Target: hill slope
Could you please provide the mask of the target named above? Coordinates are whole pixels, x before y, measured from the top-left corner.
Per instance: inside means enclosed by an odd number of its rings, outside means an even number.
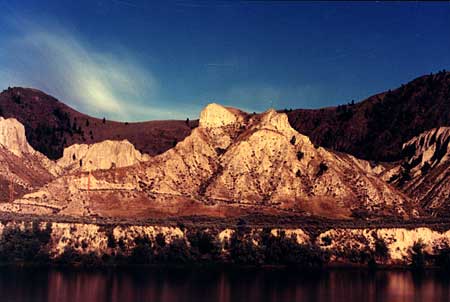
[[[0,93],[0,116],[15,118],[25,126],[28,141],[33,148],[52,159],[62,158],[64,148],[74,144],[91,143],[107,140],[129,140],[139,151],[153,155],[161,153],[172,147],[177,142],[183,139],[190,133],[190,127],[196,127],[196,121],[191,122],[188,126],[184,121],[155,121],[132,123],[115,122],[107,120],[103,124],[103,120],[80,113],[41,91],[27,88],[10,88]]]
[[[61,177],[50,183],[37,192],[26,195],[5,209],[24,212],[55,211],[61,214],[80,216],[91,215],[129,217],[154,217],[158,215],[229,215],[251,211],[265,213],[292,212],[338,218],[346,218],[356,214],[398,216],[412,216],[414,206],[406,196],[380,179],[372,169],[369,163],[345,154],[338,154],[313,145],[308,138],[294,130],[289,124],[287,117],[272,110],[256,115],[250,115],[238,110],[210,104],[201,113],[200,126],[173,148],[164,153],[129,167],[95,171],[91,173],[79,172]]]
[[[425,131],[442,126],[450,126],[450,72],[441,72],[434,75],[422,76],[397,89],[377,94],[359,103],[312,110],[298,109],[286,112],[293,128],[309,137],[314,144],[350,154],[363,159],[379,161],[394,161],[402,159],[401,148],[403,143]],[[104,124],[102,120],[82,114],[44,93],[34,89],[12,88],[0,93],[0,116],[13,117],[24,124],[29,144],[52,159],[61,158],[64,147],[77,143],[92,143],[107,140],[129,140],[139,151],[153,155],[159,154],[173,147],[175,143],[184,139],[199,122],[191,121],[189,125],[182,121],[153,121],[137,123],[127,123],[108,121]]]
[[[433,215],[446,216],[450,216],[450,127],[439,127],[425,132],[415,137],[403,145],[402,152],[405,157],[399,164],[384,173],[383,178],[388,181],[413,198],[427,211]]]
[[[24,127],[16,119],[5,119],[0,116],[0,202],[11,201],[11,193],[13,199],[20,197],[24,194],[34,190],[51,181],[59,174],[60,169],[43,155],[32,148],[26,140]]]
[[[359,158],[381,161],[394,161],[402,158],[401,150],[402,144],[424,131],[443,126],[450,126],[450,72],[441,72],[437,74],[420,77],[397,89],[375,95],[359,103],[314,110],[307,110],[299,109],[288,112],[289,120],[292,126],[298,131],[310,137],[313,143],[335,150],[349,153]]]

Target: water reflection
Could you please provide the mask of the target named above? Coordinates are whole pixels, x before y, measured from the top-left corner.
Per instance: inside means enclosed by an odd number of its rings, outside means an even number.
[[[217,301],[222,302],[235,301],[341,301],[350,302],[393,301],[397,302],[408,301],[450,301],[449,277],[437,272],[427,272],[421,275],[415,275],[406,271],[382,271],[374,273],[355,270],[332,271],[312,274],[299,271],[242,269],[238,270],[226,270],[197,269],[193,270],[167,269],[118,270],[91,272],[33,269],[10,269],[2,268],[0,272],[0,300],[6,302],[39,301],[60,302],[79,301],[88,302],[115,301],[119,302],[128,301]]]

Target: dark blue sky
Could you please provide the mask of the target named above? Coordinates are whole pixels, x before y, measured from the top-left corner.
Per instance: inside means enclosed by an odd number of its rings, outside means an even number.
[[[203,106],[212,101],[242,108],[249,111],[263,111],[270,107],[283,108],[315,108],[360,100],[375,93],[396,87],[418,76],[443,69],[450,69],[450,2],[432,3],[417,2],[385,3],[350,2],[346,3],[249,1],[245,2],[174,1],[169,3],[131,0],[99,1],[0,1],[0,85],[4,87],[21,85],[38,88],[56,96],[77,109],[94,115],[125,120],[136,120],[196,117]]]

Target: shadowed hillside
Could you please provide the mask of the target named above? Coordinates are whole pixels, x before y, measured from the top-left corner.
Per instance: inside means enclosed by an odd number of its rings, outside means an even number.
[[[363,159],[379,161],[394,161],[402,158],[402,144],[425,131],[443,126],[450,126],[450,72],[441,72],[434,75],[422,76],[397,89],[377,94],[361,102],[313,110],[299,109],[286,111],[290,123],[297,131],[310,137],[311,141],[315,144],[338,151],[346,152]],[[154,155],[159,154],[167,150],[190,134],[192,128],[197,127],[198,121],[192,121],[188,124],[184,121],[154,121],[135,123],[125,123],[99,119],[80,113],[41,91],[23,88],[11,88],[0,93],[0,116],[15,118],[24,124],[29,144],[52,159],[60,158],[64,148],[75,143],[92,143],[110,139],[117,140],[128,139],[139,151]]]
[[[349,153],[357,157],[370,160],[391,161],[400,159],[402,156],[401,152],[403,143],[425,131],[434,128],[450,125],[450,72],[441,72],[434,75],[422,76],[397,89],[372,96],[360,103],[344,105],[314,110],[307,110],[299,109],[288,112],[290,122],[296,130],[310,137],[313,143],[339,151]]]
[[[109,139],[120,140],[126,139],[141,151],[153,155],[161,153],[174,146],[175,143],[183,139],[190,133],[190,127],[194,127],[197,122],[195,121],[188,124],[184,121],[155,121],[132,123],[116,122],[92,117],[78,112],[52,97],[38,90],[26,88],[10,88],[0,93],[0,115],[6,118],[14,117],[25,126],[27,139],[32,147],[53,159],[61,158],[64,148],[76,143],[93,143]]]

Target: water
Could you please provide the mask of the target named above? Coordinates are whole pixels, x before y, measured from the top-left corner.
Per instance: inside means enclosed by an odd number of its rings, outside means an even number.
[[[406,271],[381,271],[374,273],[355,270],[337,270],[318,273],[308,273],[296,271],[251,269],[232,270],[204,269],[183,270],[167,269],[118,270],[90,272],[86,271],[34,269],[4,269],[0,270],[0,301],[7,302],[37,301],[64,302],[76,301],[89,302],[116,301],[120,302],[135,301],[191,301],[198,302],[207,301],[232,302],[275,301],[331,301],[360,302],[381,301],[385,302],[420,301],[450,301],[450,280],[447,276],[437,272],[427,272],[421,275],[416,275]]]

